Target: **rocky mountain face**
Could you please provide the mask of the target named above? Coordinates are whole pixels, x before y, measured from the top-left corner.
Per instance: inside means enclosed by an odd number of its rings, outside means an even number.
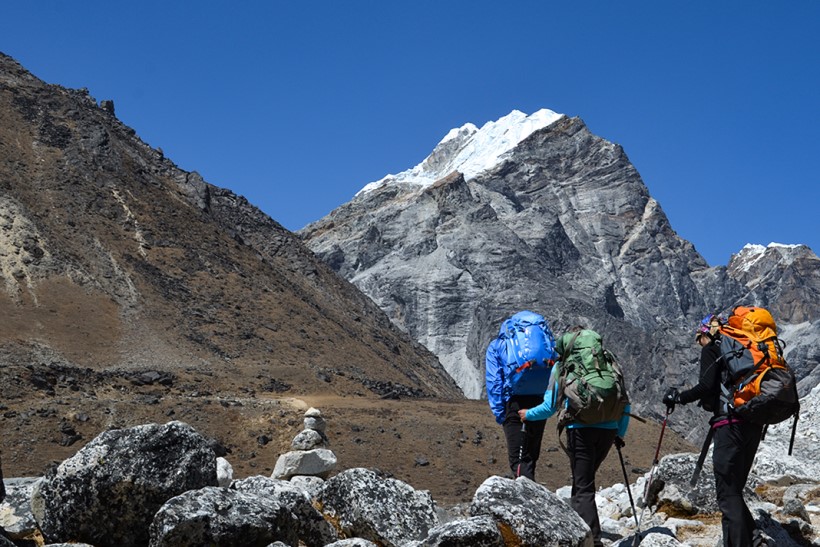
[[[769,306],[778,319],[806,393],[816,382],[820,334],[820,259],[805,246],[746,247],[725,267],[710,268],[691,244],[678,236],[621,147],[592,134],[580,119],[540,112],[528,117],[517,111],[480,129],[470,124],[450,132],[427,159],[412,169],[367,185],[353,200],[299,232],[308,246],[334,269],[372,298],[396,324],[435,353],[468,397],[483,398],[484,351],[504,318],[523,308],[543,313],[557,333],[579,322],[600,331],[608,345],[624,361],[632,382],[633,400],[644,413],[660,415],[660,395],[667,386],[692,385],[697,376],[697,352],[692,339],[692,327],[707,313],[745,303]],[[501,143],[485,133],[499,134],[499,127],[508,129],[501,134],[521,136],[521,141]],[[476,160],[476,156],[491,157],[491,166]],[[692,414],[677,425],[688,428]]]

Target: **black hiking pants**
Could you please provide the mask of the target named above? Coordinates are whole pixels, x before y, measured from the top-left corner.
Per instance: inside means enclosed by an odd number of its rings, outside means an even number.
[[[543,402],[543,395],[520,395],[511,397],[505,404],[505,417],[503,428],[507,444],[509,464],[514,477],[523,476],[535,481],[535,472],[536,464],[540,454],[542,438],[547,420],[527,421],[525,432],[521,431],[522,423],[518,414],[518,409],[527,409],[535,407]]]
[[[762,427],[748,422],[736,422],[716,428],[714,435],[713,462],[718,504],[722,514],[723,546],[728,547],[747,547],[752,545],[752,536],[755,525],[754,519],[743,498],[743,493],[762,434]]]
[[[607,429],[591,427],[566,429],[567,437],[567,446],[569,454],[572,473],[571,507],[578,513],[591,529],[595,546],[602,546],[601,537],[601,529],[595,499],[595,474],[607,455],[613,444],[617,433],[617,429]]]

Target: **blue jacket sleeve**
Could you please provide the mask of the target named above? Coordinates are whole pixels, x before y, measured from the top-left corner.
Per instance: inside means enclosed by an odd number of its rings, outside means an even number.
[[[631,412],[631,405],[628,404],[624,409],[624,413],[620,419],[618,423],[618,431],[617,436],[623,439],[627,432],[630,420],[629,412]]]
[[[525,418],[529,421],[533,421],[546,420],[552,416],[556,411],[555,405],[556,403],[555,390],[548,388],[544,396],[544,401],[539,405],[533,408],[527,410]],[[552,377],[555,373],[556,366],[553,366],[551,372],[549,386],[553,384]]]
[[[485,357],[485,377],[487,396],[489,405],[497,423],[502,424],[505,417],[505,407],[503,397],[503,392],[504,376],[503,365],[499,351],[499,340],[494,340],[488,346]]]

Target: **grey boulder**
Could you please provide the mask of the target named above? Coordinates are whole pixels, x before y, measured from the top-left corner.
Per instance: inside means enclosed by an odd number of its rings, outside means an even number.
[[[155,514],[166,501],[186,491],[217,484],[216,457],[207,440],[185,423],[175,421],[164,425],[150,424],[103,432],[71,457],[49,471],[41,482],[37,482],[32,494],[32,512],[45,538],[52,542],[79,541],[102,547],[110,546],[125,547],[148,544],[148,528]]]
[[[470,511],[473,516],[488,515],[498,523],[508,543],[526,547],[548,547],[552,546],[571,547],[591,547],[593,543],[592,535],[588,526],[573,509],[546,488],[524,477],[520,477],[514,480],[492,475],[476,491],[471,504]]]
[[[231,488],[241,492],[255,495],[274,500],[284,507],[294,515],[297,527],[298,538],[308,547],[322,547],[339,539],[335,530],[331,524],[325,520],[319,511],[313,507],[307,493],[297,486],[293,485],[288,482],[260,476],[254,476],[232,482]]]
[[[324,485],[318,501],[325,515],[335,522],[345,537],[366,539],[384,547],[398,547],[406,543],[425,539],[429,531],[439,523],[434,502],[428,491],[418,491],[402,481],[381,476],[372,470],[361,468],[353,468],[344,471],[329,479]]]
[[[457,520],[446,523],[431,529],[427,538],[419,543],[419,547],[504,547],[504,540],[494,520],[488,515]]]
[[[246,547],[265,547],[277,541],[290,545],[298,545],[296,520],[286,507],[274,500],[248,493],[221,487],[207,487],[202,489],[189,491],[171,499],[160,508],[150,526],[150,547],[196,547],[206,545],[224,546],[239,545]]]
[[[0,505],[0,525],[11,538],[21,539],[34,533],[38,526],[31,511],[31,495],[35,484],[40,478],[13,478],[5,480],[6,496],[4,500]]]

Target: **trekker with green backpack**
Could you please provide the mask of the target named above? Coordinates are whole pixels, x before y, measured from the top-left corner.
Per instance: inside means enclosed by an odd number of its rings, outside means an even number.
[[[571,506],[591,528],[595,546],[602,546],[600,525],[595,498],[595,475],[614,443],[620,450],[624,445],[623,439],[628,429],[630,407],[622,372],[613,354],[603,348],[601,337],[597,332],[579,326],[572,329],[557,340],[556,347],[560,360],[553,368],[543,402],[536,407],[519,411],[520,418],[528,423],[538,423],[547,419],[557,412],[559,441],[563,429],[567,431],[567,446],[565,450],[569,456],[572,473]]]

